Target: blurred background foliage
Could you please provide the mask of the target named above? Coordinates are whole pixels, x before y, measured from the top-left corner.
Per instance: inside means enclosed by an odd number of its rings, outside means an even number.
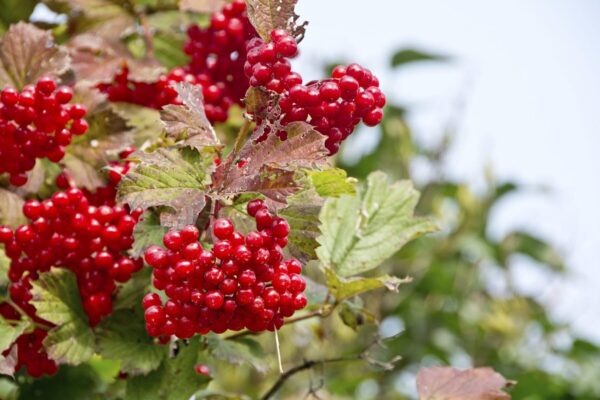
[[[284,364],[291,366],[308,359],[344,356],[358,354],[371,344],[374,332],[385,338],[385,347],[375,345],[369,355],[378,360],[388,360],[397,354],[403,358],[390,370],[382,370],[359,361],[351,361],[319,366],[295,376],[287,382],[279,396],[288,399],[309,398],[406,399],[415,397],[415,377],[418,369],[433,365],[452,365],[458,367],[489,366],[518,383],[510,392],[514,399],[600,399],[600,347],[577,336],[567,326],[552,319],[544,305],[532,297],[519,293],[511,283],[515,257],[528,257],[559,280],[569,270],[551,244],[525,231],[515,231],[498,238],[489,234],[490,215],[498,203],[522,189],[517,182],[498,182],[490,171],[481,171],[487,178],[487,188],[477,191],[460,181],[449,179],[444,173],[443,160],[453,143],[453,132],[446,132],[436,146],[425,146],[414,136],[406,117],[412,111],[401,104],[389,104],[380,129],[362,133],[379,136],[379,142],[372,151],[350,162],[346,154],[361,144],[356,140],[347,141],[336,161],[352,177],[363,180],[371,171],[382,170],[395,179],[412,179],[415,165],[433,172],[426,181],[416,181],[421,194],[419,214],[434,216],[441,228],[439,232],[413,241],[380,268],[380,272],[413,277],[413,283],[401,287],[399,295],[381,290],[343,304],[328,318],[313,318],[282,328],[280,335]],[[143,22],[153,26],[156,58],[168,68],[185,63],[185,56],[181,50],[186,25],[192,20],[202,21],[204,17],[176,11],[176,3],[166,0],[51,0],[44,6],[71,17],[37,21],[40,26],[51,29],[63,43],[75,33],[109,31],[136,52],[143,54],[144,42],[137,27]],[[55,376],[34,381],[23,375],[16,376],[20,389],[9,379],[0,380],[0,399],[91,399],[122,398],[124,383],[118,379],[119,364],[104,360],[96,360],[77,367],[65,367]],[[247,341],[250,354],[237,365],[232,365],[232,359],[224,361],[207,360],[217,380],[196,398],[255,398],[271,386],[275,377],[266,378],[246,365],[249,358],[275,366],[274,336],[265,334]],[[28,19],[39,2],[30,0],[0,0],[0,34],[16,21]],[[427,62],[446,62],[448,55],[430,54],[414,49],[403,49],[390,56],[390,64],[396,68]],[[311,288],[318,294],[319,286]],[[262,344],[263,352],[255,345]]]

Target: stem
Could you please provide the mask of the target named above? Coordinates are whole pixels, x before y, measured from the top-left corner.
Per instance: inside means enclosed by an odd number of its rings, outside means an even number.
[[[295,367],[294,367],[282,374],[269,390],[261,397],[261,400],[267,400],[271,398],[279,391],[286,381],[294,375],[304,370],[310,369],[314,367],[314,366],[347,361],[356,361],[361,359],[363,355],[355,355],[357,356],[341,357],[328,359],[318,360],[307,360],[303,363]]]
[[[29,320],[32,325],[41,329],[47,330],[53,328],[52,324],[39,323],[33,320],[20,306],[10,299],[7,299],[6,302],[7,303],[17,311],[22,317],[23,318]]]
[[[327,305],[327,307],[322,307],[318,309],[303,315],[294,318],[290,318],[286,320],[284,326],[315,317],[322,317],[324,318],[330,315],[334,307],[333,305]],[[255,335],[261,332],[253,332],[248,330],[244,330],[226,337],[225,340],[232,340],[249,335]]]

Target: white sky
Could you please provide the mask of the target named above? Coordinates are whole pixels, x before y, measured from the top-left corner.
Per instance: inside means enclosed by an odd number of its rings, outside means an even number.
[[[568,282],[549,280],[530,263],[519,261],[516,279],[525,292],[539,294],[559,316],[573,322],[580,333],[600,339],[600,264],[596,253],[600,246],[600,0],[520,0],[495,1],[459,0],[449,1],[357,0],[299,1],[298,13],[310,22],[297,65],[307,80],[322,77],[318,68],[324,61],[349,60],[361,63],[382,77],[382,86],[390,97],[415,106],[417,112],[413,119],[420,138],[430,139],[449,118],[458,114],[458,136],[448,164],[449,174],[477,185],[481,183],[482,166],[491,164],[497,176],[552,188],[550,196],[532,191],[503,203],[494,217],[493,233],[500,234],[516,227],[526,227],[557,243],[573,271]],[[395,72],[388,67],[389,54],[407,45],[453,56],[455,60],[451,67],[425,65]]]

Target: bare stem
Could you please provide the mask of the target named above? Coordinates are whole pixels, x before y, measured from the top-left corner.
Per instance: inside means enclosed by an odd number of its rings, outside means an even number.
[[[298,373],[305,370],[310,369],[318,365],[321,365],[333,363],[351,361],[356,361],[362,359],[362,354],[353,356],[332,358],[328,359],[316,360],[307,360],[303,363],[297,366],[290,369],[282,374],[269,390],[261,397],[261,400],[267,400],[273,397],[281,388],[289,378]]]

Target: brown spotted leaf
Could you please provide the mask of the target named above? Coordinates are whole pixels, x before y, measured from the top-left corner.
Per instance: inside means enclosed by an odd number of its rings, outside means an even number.
[[[214,154],[209,148],[201,152],[189,148],[181,149],[168,149],[162,148],[151,153],[137,152],[131,157],[135,160],[137,156],[138,164],[125,175],[118,189],[118,200],[129,205],[133,208],[165,207],[169,210],[161,214],[161,223],[168,226],[179,227],[194,223],[198,215],[205,205],[205,191],[210,182],[210,174],[214,165],[213,159]]]
[[[73,38],[69,44],[69,50],[72,60],[72,68],[75,74],[78,79],[84,79],[91,82],[110,82],[117,73],[124,67],[129,67],[129,78],[136,81],[147,82],[155,81],[164,70],[157,62],[149,60],[138,60],[133,58],[124,44],[117,40],[113,40],[90,34],[82,34]]]
[[[510,396],[501,390],[513,384],[501,375],[489,367],[460,370],[450,367],[433,367],[422,369],[417,376],[417,388],[420,400],[510,400]]]
[[[180,10],[185,11],[190,11],[200,13],[213,13],[219,11],[223,6],[226,3],[225,0],[181,0],[179,3]]]
[[[298,17],[295,12],[295,7],[298,0],[246,0],[248,16],[252,24],[261,37],[266,41],[270,41],[270,34],[272,30],[280,28],[285,29],[294,35],[303,34],[303,26],[296,27],[296,22]]]
[[[67,51],[64,47],[56,45],[51,33],[24,22],[20,22],[11,26],[2,39],[0,46],[0,86],[11,85],[21,89],[26,85],[34,83],[42,76],[46,75],[58,77],[68,70],[70,59]]]
[[[287,126],[288,140],[282,141],[274,134],[269,135],[263,142],[255,143],[256,134],[252,136],[245,144],[240,151],[231,153],[225,161],[220,165],[215,174],[214,185],[217,195],[226,196],[242,193],[256,192],[264,194],[273,207],[278,208],[285,205],[287,197],[298,190],[300,186],[295,181],[295,175],[299,168],[323,165],[326,161],[328,152],[324,144],[326,138],[306,123],[296,122]]]
[[[173,86],[177,92],[183,104],[181,105],[168,105],[163,108],[160,113],[161,118],[168,136],[172,138],[176,141],[180,141],[183,146],[188,146],[200,149],[200,147],[221,145],[212,126],[206,116],[201,86],[187,83],[178,83]]]

